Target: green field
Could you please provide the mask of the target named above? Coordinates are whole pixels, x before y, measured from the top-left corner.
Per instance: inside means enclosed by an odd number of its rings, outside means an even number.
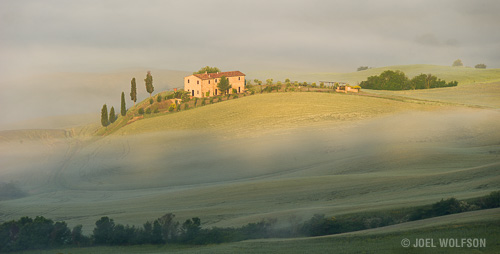
[[[27,193],[27,197],[0,201],[0,221],[40,215],[56,220],[65,220],[71,226],[82,224],[86,233],[90,233],[99,217],[108,216],[121,224],[140,225],[172,211],[179,221],[200,216],[203,226],[239,226],[269,218],[278,218],[278,225],[286,225],[293,219],[306,220],[318,212],[330,216],[430,204],[449,197],[463,199],[481,196],[500,189],[500,114],[496,98],[500,93],[498,83],[487,83],[426,91],[382,92],[367,91],[360,95],[307,92],[259,94],[156,117],[150,117],[130,124],[107,136],[91,136],[94,125],[58,130],[0,131],[0,181],[15,183]],[[247,251],[257,245],[270,252],[287,241],[258,241],[203,247],[208,252],[239,250]],[[332,248],[330,238],[292,240],[297,245],[313,246],[319,251]],[[362,250],[370,247],[371,236],[356,235],[356,237],[336,236],[340,243],[352,242]],[[382,243],[398,242],[400,238],[386,231]],[[442,232],[457,232],[451,227],[443,226]],[[479,230],[475,224],[470,224],[472,230]]]

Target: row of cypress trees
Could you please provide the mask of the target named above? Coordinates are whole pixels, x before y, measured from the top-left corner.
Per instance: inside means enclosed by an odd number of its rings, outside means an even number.
[[[101,110],[101,122],[102,126],[106,127],[111,124],[115,122],[117,119],[117,115],[116,115],[114,107],[112,106],[109,113],[109,118],[108,115],[107,105],[105,104],[104,104]],[[121,112],[120,112],[122,116],[125,116],[127,111],[126,109],[125,98],[124,92],[122,92],[121,97]]]
[[[104,104],[101,110],[101,123],[103,127],[106,127],[113,123],[117,120],[117,116],[115,110],[113,106],[111,108],[108,116],[108,111],[106,103]],[[153,80],[150,70],[147,73],[146,79],[144,79],[146,87],[146,91],[150,94],[150,98],[154,91]],[[134,76],[131,81],[131,90],[130,95],[131,99],[134,103],[134,107],[137,100],[137,95],[136,80]],[[121,94],[121,106],[120,115],[125,116],[127,111],[126,106],[125,99],[125,95],[123,91]]]

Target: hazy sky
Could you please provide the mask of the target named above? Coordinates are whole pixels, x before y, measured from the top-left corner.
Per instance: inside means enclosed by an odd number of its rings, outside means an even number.
[[[105,72],[127,68],[149,68],[194,71],[205,65],[217,66],[225,70],[286,70],[316,72],[354,72],[358,66],[365,65],[377,67],[391,65],[423,63],[429,64],[449,65],[459,57],[469,67],[481,62],[492,68],[500,68],[500,33],[498,29],[500,22],[500,1],[473,0],[469,1],[435,0],[411,1],[392,0],[328,1],[317,0],[291,1],[256,0],[248,1],[192,1],[188,0],[170,1],[116,1],[90,0],[56,1],[52,0],[36,1],[0,0],[0,87],[6,96],[3,88],[19,84],[8,77],[38,73],[77,71]]]
[[[259,1],[94,1],[35,1],[1,0],[0,5],[0,61],[2,72],[37,69],[50,70],[87,70],[98,71],[128,67],[151,67],[181,70],[192,70],[204,65],[215,65],[228,68],[245,69],[304,69],[308,71],[351,71],[361,65],[379,66],[420,63],[448,65],[460,57],[467,66],[484,63],[492,67],[500,67],[500,33],[498,32],[500,1],[444,1],[406,1],[396,0],[374,1],[275,1],[271,0]]]

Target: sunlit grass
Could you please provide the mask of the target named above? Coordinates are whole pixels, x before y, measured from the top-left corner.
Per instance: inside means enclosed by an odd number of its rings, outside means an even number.
[[[173,114],[138,121],[123,128],[115,133],[121,135],[170,130],[203,130],[220,131],[232,135],[244,135],[260,133],[275,129],[283,129],[310,126],[320,123],[338,123],[361,120],[407,110],[434,110],[436,106],[414,104],[397,101],[340,94],[303,92],[275,93],[249,96],[238,99],[231,100]]]

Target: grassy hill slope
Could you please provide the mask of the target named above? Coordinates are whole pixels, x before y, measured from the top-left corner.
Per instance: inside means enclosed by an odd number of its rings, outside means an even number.
[[[419,90],[396,91],[378,90],[364,90],[369,93],[386,96],[395,96],[430,101],[436,101],[455,104],[488,108],[499,109],[500,107],[500,82],[494,82],[490,83],[485,83],[465,85],[454,87]]]
[[[489,82],[496,82],[500,81],[500,69],[478,69],[467,67],[457,67],[433,65],[420,64],[416,65],[400,65],[374,68],[366,70],[349,73],[294,73],[272,72],[262,72],[248,73],[249,78],[253,79],[254,76],[261,79],[273,78],[276,80],[283,80],[286,78],[293,80],[313,82],[325,81],[342,82],[346,82],[351,84],[355,84],[365,80],[369,76],[378,75],[384,71],[389,70],[399,70],[404,72],[410,78],[422,73],[426,74],[430,73],[438,77],[447,81],[455,80],[459,82],[459,85]]]
[[[136,225],[170,212],[177,214],[179,221],[199,215],[206,226],[237,226],[267,218],[281,218],[285,221],[294,216],[305,219],[317,212],[331,215],[432,203],[444,197],[468,198],[483,195],[500,188],[498,170],[500,115],[495,111],[413,103],[395,100],[338,94],[310,93],[273,93],[236,99],[176,113],[138,121],[124,127],[115,134],[84,143],[77,138],[53,138],[50,143],[36,141],[20,143],[12,141],[2,144],[0,158],[6,167],[0,173],[2,179],[17,181],[30,196],[2,202],[0,220],[9,220],[24,215],[33,216],[42,215],[55,219],[64,219],[72,225],[83,224],[85,230],[91,230],[95,221],[104,215],[112,217],[117,221]],[[21,158],[34,158],[30,162]]]
[[[259,134],[275,130],[280,130],[320,124],[335,124],[366,119],[404,111],[427,110],[436,110],[439,106],[431,105],[423,105],[398,101],[341,94],[313,93],[274,93],[249,96],[201,107],[194,110],[189,110],[178,113],[137,121],[120,129],[116,134],[125,135],[159,131],[179,130],[214,131],[219,131],[226,135],[250,135]]]

